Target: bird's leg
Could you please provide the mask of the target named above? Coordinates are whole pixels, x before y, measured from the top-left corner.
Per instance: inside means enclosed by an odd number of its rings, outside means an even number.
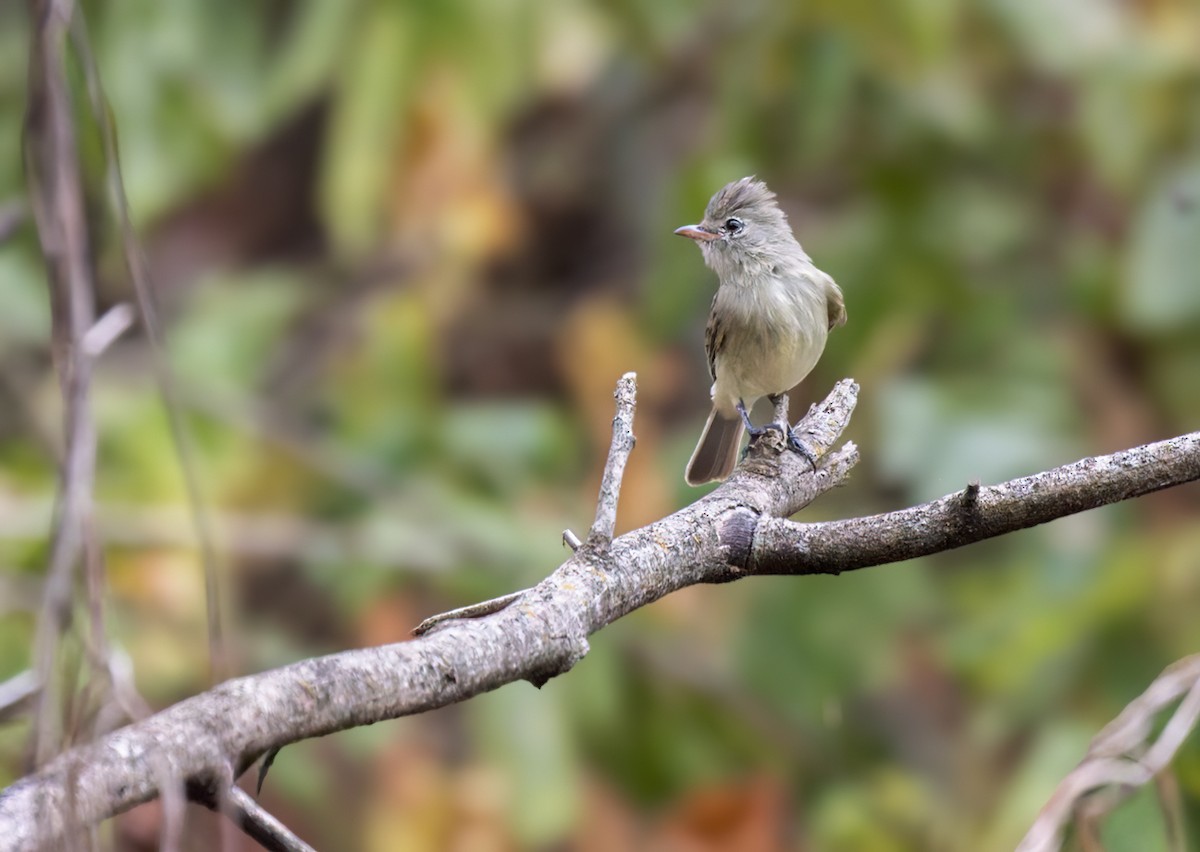
[[[736,406],[736,410],[740,415],[752,442],[761,436],[766,432],[771,430],[778,431],[785,436],[788,434],[788,428],[786,422],[781,423],[777,422],[768,423],[761,427],[755,427],[752,423],[747,409],[743,401],[739,399]]]
[[[748,411],[743,400],[739,399],[736,404],[736,410],[741,417],[747,432],[752,440],[757,438],[765,432],[768,427],[755,427],[752,422]]]
[[[816,471],[817,461],[816,455],[810,446],[800,438],[796,430],[791,428],[788,418],[788,397],[785,393],[767,395],[768,398],[775,407],[776,422],[766,428],[779,428],[786,438],[787,446],[804,457],[810,464],[814,472]]]
[[[753,425],[746,407],[743,400],[739,399],[736,405],[736,409],[741,417],[749,436],[749,440],[745,449],[742,454],[742,458],[744,459],[757,439],[769,430],[778,428],[778,424],[773,423],[762,427],[757,427]],[[782,434],[786,435],[786,431]]]

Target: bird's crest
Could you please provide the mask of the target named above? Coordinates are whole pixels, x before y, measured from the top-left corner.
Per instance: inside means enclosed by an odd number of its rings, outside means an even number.
[[[740,210],[773,206],[776,195],[761,181],[752,176],[747,176],[726,185],[713,196],[705,212],[705,219],[719,221]]]

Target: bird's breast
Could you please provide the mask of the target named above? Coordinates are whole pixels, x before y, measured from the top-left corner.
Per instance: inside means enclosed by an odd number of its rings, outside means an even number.
[[[801,381],[814,367],[824,348],[827,335],[827,322],[824,295],[815,282],[803,276],[765,277],[751,284],[721,284],[714,305],[714,313],[719,319],[723,340],[713,360],[715,369],[714,400],[721,408],[732,407],[740,398],[748,404],[765,395],[785,392]]]

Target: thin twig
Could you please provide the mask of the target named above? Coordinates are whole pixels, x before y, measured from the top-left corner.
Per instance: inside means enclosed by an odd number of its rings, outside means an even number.
[[[1200,657],[1199,653],[1172,664],[1135,700],[1094,738],[1083,761],[1063,779],[1018,847],[1017,852],[1055,852],[1061,848],[1064,833],[1084,797],[1098,790],[1106,790],[1109,795],[1081,813],[1081,824],[1094,833],[1100,817],[1141,787],[1149,783],[1166,770],[1178,749],[1200,719]],[[1156,741],[1150,741],[1159,712],[1182,696],[1182,700]]]
[[[1154,780],[1158,800],[1163,817],[1165,838],[1168,852],[1187,852],[1186,820],[1179,781],[1174,774],[1167,772],[1160,772]]]
[[[23,713],[37,693],[39,688],[39,681],[33,670],[25,670],[0,683],[0,722],[4,722],[17,715]]]
[[[612,439],[600,487],[595,519],[585,543],[598,552],[604,552],[611,544],[615,531],[616,519],[620,490],[626,464],[635,443],[632,427],[636,403],[636,373],[628,372],[619,379],[614,395],[617,409],[612,422]]]
[[[303,841],[253,799],[247,792],[235,786],[231,788],[226,801],[229,818],[248,835],[269,852],[315,852],[312,847]]]
[[[1200,678],[1198,678],[1164,728],[1159,737],[1138,761],[1155,773],[1163,771],[1195,727],[1200,715]]]
[[[53,349],[63,399],[64,448],[43,600],[43,612],[36,640],[36,665],[41,686],[34,722],[35,761],[40,764],[56,750],[61,734],[57,712],[61,689],[54,675],[60,640],[69,628],[76,571],[84,545],[85,528],[91,509],[96,447],[95,427],[91,414],[91,361],[83,351],[82,340],[94,322],[94,281],[80,165],[64,68],[64,42],[74,4],[30,0],[30,18],[35,27],[31,50],[28,105],[25,127],[26,168],[31,203],[50,281]]]
[[[211,781],[215,786],[215,799],[206,801],[213,810],[226,818],[220,822],[218,834],[219,839],[218,852],[229,852],[237,842],[236,832],[239,827],[239,808],[233,804],[232,795],[233,791],[239,789],[235,787],[235,774],[231,764],[226,760],[220,766]]]
[[[170,434],[178,456],[193,525],[196,532],[204,574],[211,678],[215,683],[228,675],[230,667],[222,620],[219,568],[211,525],[202,495],[192,441],[183,419],[172,370],[168,360],[164,329],[158,315],[153,284],[144,254],[132,222],[120,164],[116,132],[82,13],[78,11],[71,23],[70,34],[82,68],[93,116],[100,131],[105,159],[106,184],[119,226],[124,259],[132,281],[143,327],[152,352],[152,365],[164,400]]]
[[[529,590],[525,589],[481,602],[461,607],[426,618],[415,627],[412,632],[414,636],[422,636],[440,624],[459,619],[477,619],[499,612],[512,604],[526,594]]]
[[[173,776],[168,759],[156,760],[156,769],[158,776],[162,802],[162,819],[159,848],[161,852],[177,852],[181,849],[186,813],[186,786],[183,780]]]
[[[82,342],[83,351],[89,357],[95,359],[111,346],[120,336],[132,326],[136,318],[136,314],[132,306],[126,303],[119,303],[106,312],[84,335]]]

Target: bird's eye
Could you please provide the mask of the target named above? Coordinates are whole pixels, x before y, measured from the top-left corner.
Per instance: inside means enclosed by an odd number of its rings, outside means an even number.
[[[739,219],[735,217],[731,217],[725,221],[725,229],[730,234],[736,234],[740,232],[744,229],[744,223]]]

